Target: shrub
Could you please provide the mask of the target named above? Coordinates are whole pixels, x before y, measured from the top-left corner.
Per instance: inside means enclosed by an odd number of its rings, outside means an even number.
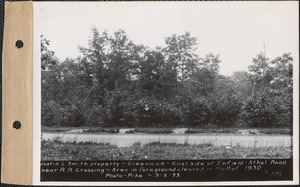
[[[104,100],[103,113],[103,117],[104,123],[108,126],[125,126],[129,127],[131,126],[135,126],[139,121],[138,115],[136,109],[136,104],[133,99],[133,95],[132,97],[128,92],[120,90],[115,90],[107,92],[106,92]]]
[[[207,100],[203,98],[195,98],[191,100],[190,101],[187,105],[187,108],[185,113],[186,115],[186,121],[188,125],[193,126],[202,126],[208,124],[209,124],[211,115],[211,109]]]
[[[211,120],[210,122],[219,126],[230,126],[235,125],[235,124],[238,119],[242,107],[242,103],[240,99],[236,94],[228,92],[227,92],[222,95],[212,95],[209,97],[209,101],[211,105]]]
[[[248,99],[243,107],[243,111],[242,116],[245,121],[252,127],[271,127],[288,126],[292,124],[292,99],[288,97],[284,94],[274,90],[266,89],[259,92],[254,92]]]
[[[155,98],[143,98],[137,101],[136,102],[136,108],[141,126],[153,126],[151,125],[160,126],[176,126],[180,124],[183,115],[181,109],[175,106],[175,104],[170,103],[166,101],[154,99]]]
[[[85,110],[83,106],[80,102],[77,102],[77,103],[69,105],[66,105],[64,108],[64,123],[66,126],[77,127],[83,126],[85,123],[87,118],[85,114],[86,111]]]
[[[111,91],[107,91],[105,95],[103,107],[104,107],[104,116],[103,114],[105,125],[112,126],[116,126],[120,125],[121,120],[122,116],[122,109],[120,104],[126,95],[125,95],[119,90],[115,90]]]
[[[139,122],[140,118],[139,120],[138,112],[136,110],[136,106],[135,102],[131,99],[129,99],[124,101],[120,104],[122,108],[122,116],[120,120],[120,123],[122,126],[133,127],[140,123]]]
[[[132,95],[125,91],[119,90],[114,90],[106,92],[104,99],[103,105],[99,105],[88,111],[87,119],[87,123],[93,125],[96,123],[100,123],[104,126],[113,126],[134,127],[138,125],[142,127],[155,125],[156,126],[176,126],[180,124],[183,115],[180,108],[178,108],[175,104],[153,98],[147,97],[143,97],[139,95]]]
[[[59,104],[52,100],[48,102],[42,102],[42,116],[41,120],[43,125],[48,126],[52,126],[50,127],[57,126],[63,126],[64,124],[64,110]]]
[[[87,116],[86,120],[85,125],[90,126],[95,126],[93,127],[102,126],[104,125],[104,111],[103,106],[96,103],[90,108],[89,108],[87,112]]]

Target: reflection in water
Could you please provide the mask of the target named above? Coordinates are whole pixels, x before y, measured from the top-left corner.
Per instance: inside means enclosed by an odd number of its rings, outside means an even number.
[[[58,138],[63,142],[84,142],[103,143],[107,143],[121,147],[130,146],[136,143],[140,142],[142,145],[154,142],[169,143],[186,144],[184,143],[193,144],[203,144],[208,143],[212,144],[216,146],[236,146],[238,145],[248,147],[260,147],[291,146],[291,136],[287,135],[234,135],[226,134],[219,135],[210,134],[212,135],[192,134],[140,134],[74,134],[52,133],[42,133],[42,139],[47,140],[52,140]]]

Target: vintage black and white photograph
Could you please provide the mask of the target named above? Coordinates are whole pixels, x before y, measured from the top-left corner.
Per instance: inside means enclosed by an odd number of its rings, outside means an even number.
[[[298,10],[295,2],[133,2],[120,3],[112,2],[99,2],[97,3],[49,3],[45,6],[40,6],[39,28],[41,85],[41,135],[40,156],[42,165],[48,166],[58,161],[63,161],[72,166],[90,166],[91,161],[110,161],[124,161],[138,163],[149,161],[153,162],[163,160],[171,166],[166,171],[173,171],[172,175],[155,172],[153,177],[167,177],[171,181],[180,175],[172,167],[186,167],[188,172],[190,164],[206,160],[215,161],[217,172],[234,171],[239,164],[244,170],[258,171],[267,164],[278,166],[287,165],[287,160],[293,160],[294,117],[293,106],[295,73],[293,69],[298,67]],[[132,171],[116,173],[110,171],[114,178],[127,178]],[[268,173],[272,170],[265,170],[271,177],[290,175],[285,173]],[[91,167],[84,172],[105,172]],[[59,168],[59,172],[68,172],[67,166],[65,171]],[[226,163],[221,160],[230,159]],[[192,163],[184,163],[185,159]]]

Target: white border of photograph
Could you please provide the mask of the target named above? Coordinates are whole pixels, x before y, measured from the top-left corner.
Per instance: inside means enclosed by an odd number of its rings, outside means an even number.
[[[246,1],[248,2],[33,2],[33,33],[34,41],[33,39],[34,49],[33,54],[34,58],[33,65],[33,185],[71,185],[75,186],[80,185],[90,185],[130,186],[153,185],[153,186],[180,185],[237,185],[288,185],[297,184],[299,181],[299,159],[299,82],[299,53],[293,53],[293,68],[294,78],[293,76],[294,84],[294,103],[293,136],[293,181],[251,181],[241,182],[243,181],[235,182],[188,182],[41,182],[40,179],[41,143],[41,69],[40,38],[42,31],[40,27],[40,24],[45,21],[41,15],[43,9],[47,8],[51,3],[51,6],[57,6],[62,5],[67,6],[72,5],[72,10],[75,6],[79,11],[81,7],[84,12],[97,7],[93,5],[106,4],[112,4],[115,6],[132,6],[144,4],[157,4],[156,7],[163,3],[190,3],[192,7],[194,3],[200,3],[214,5],[222,5],[226,3],[231,5],[238,6],[239,3],[245,4],[249,3],[254,4],[257,6],[268,6],[272,8],[271,4],[288,4],[291,6],[285,6],[292,8],[295,6],[297,10],[297,15],[299,14],[298,9],[299,1],[289,1],[282,2],[278,1],[264,2],[260,1],[252,2]],[[297,34],[293,46],[296,52],[299,51],[299,28],[296,24]],[[290,18],[299,24],[298,15],[297,17]],[[78,14],[85,14],[82,12],[78,12]],[[295,9],[291,9],[291,11],[295,11]],[[69,11],[67,8],[65,11]]]

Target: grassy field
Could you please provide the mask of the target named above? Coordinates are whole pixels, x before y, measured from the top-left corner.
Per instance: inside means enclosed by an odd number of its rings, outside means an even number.
[[[156,142],[142,146],[138,143],[128,147],[119,147],[108,144],[84,143],[62,143],[59,139],[53,140],[42,141],[41,158],[43,161],[52,160],[125,160],[163,160],[198,159],[235,159],[242,158],[240,159],[249,158],[290,158],[292,154],[292,147],[265,147],[259,148],[251,147],[253,148],[238,146],[229,148],[224,146],[217,147],[210,144],[191,145],[187,144],[163,143]]]
[[[110,128],[106,127],[105,128],[99,127],[93,127],[86,126],[82,127],[42,127],[42,132],[52,132],[63,133],[71,130],[84,129],[83,133],[119,133],[119,129],[121,129],[121,127],[114,127]],[[186,134],[211,133],[229,133],[238,134],[238,131],[244,129],[242,128],[235,128],[231,127],[233,128],[189,128]],[[169,134],[173,132],[171,128],[142,128],[138,127],[125,133],[131,134],[132,133],[139,133],[158,134]],[[259,133],[262,134],[281,134],[292,135],[292,129],[288,128],[258,128],[254,129],[248,128],[244,128],[250,131],[250,135],[252,130],[254,130]]]

